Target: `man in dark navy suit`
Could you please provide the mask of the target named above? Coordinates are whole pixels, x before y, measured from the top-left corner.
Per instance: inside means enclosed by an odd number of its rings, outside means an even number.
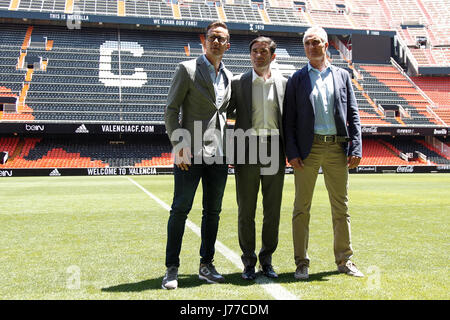
[[[362,156],[361,130],[358,109],[349,74],[346,70],[331,65],[327,58],[328,38],[324,28],[312,27],[306,31],[303,39],[306,55],[309,60],[308,65],[294,73],[288,81],[285,96],[283,122],[287,159],[294,169],[295,183],[295,197],[292,223],[295,261],[297,268],[295,274],[295,279],[308,279],[309,260],[308,253],[309,226],[311,203],[319,169],[322,168],[331,206],[334,236],[334,253],[339,272],[353,276],[362,277],[363,275],[350,260],[353,254],[351,243],[350,218],[348,211],[348,169],[356,168],[359,164]]]

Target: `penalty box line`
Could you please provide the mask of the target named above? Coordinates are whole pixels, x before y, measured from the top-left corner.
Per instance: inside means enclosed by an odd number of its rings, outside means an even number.
[[[268,293],[272,296],[277,300],[299,300],[299,298],[287,290],[279,284],[275,283],[269,279],[265,277],[259,277],[254,281],[263,287],[267,293]],[[217,240],[215,245],[217,251],[221,253],[225,258],[235,265],[238,269],[243,270],[243,265],[239,255],[230,249],[221,242]],[[160,205],[163,208],[168,211],[170,211],[171,207],[152,193],[150,192],[141,185],[129,177],[127,179]],[[199,237],[201,237],[201,229],[194,223],[187,218],[186,225]]]

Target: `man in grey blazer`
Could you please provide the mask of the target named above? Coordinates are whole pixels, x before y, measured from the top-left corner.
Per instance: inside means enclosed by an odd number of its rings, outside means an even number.
[[[236,189],[238,208],[238,232],[239,242],[242,252],[241,258],[244,265],[243,278],[249,280],[256,279],[255,267],[257,260],[255,252],[255,214],[260,186],[262,190],[263,204],[262,246],[258,255],[261,272],[268,277],[273,278],[278,277],[272,266],[272,256],[278,244],[278,233],[282,195],[284,181],[285,159],[282,126],[282,108],[285,88],[287,80],[275,70],[271,70],[271,63],[275,58],[276,43],[268,37],[259,37],[250,42],[250,55],[253,68],[252,70],[233,79],[232,84],[232,96],[229,109],[229,114],[235,112],[236,119],[235,126],[235,136],[238,130],[245,133],[246,140],[236,138],[236,143],[244,143],[245,155],[238,151],[240,146],[236,146],[235,169]],[[264,161],[260,152],[261,148],[267,151],[269,163]],[[274,165],[274,170],[264,172],[268,167]]]
[[[180,264],[179,258],[187,216],[191,209],[198,184],[202,179],[203,195],[199,278],[210,283],[224,282],[224,278],[216,270],[213,264],[214,250],[218,229],[223,195],[227,179],[228,167],[225,161],[225,146],[226,112],[231,94],[231,85],[232,73],[227,70],[221,62],[224,52],[230,48],[228,27],[223,22],[213,22],[207,27],[205,49],[205,54],[196,59],[180,63],[177,67],[169,90],[165,114],[166,129],[174,149],[174,194],[167,228],[166,265],[167,269],[161,285],[165,289],[176,289],[178,285],[178,268]],[[181,121],[178,120],[181,112]]]
[[[294,73],[288,80],[284,108],[284,125],[287,159],[294,169],[295,189],[295,197],[292,223],[295,261],[297,267],[294,277],[298,279],[308,279],[309,257],[307,253],[311,203],[319,169],[322,168],[331,206],[334,237],[334,253],[339,272],[353,276],[362,277],[363,275],[350,260],[353,254],[350,233],[350,216],[348,212],[348,170],[358,166],[362,156],[361,130],[358,109],[349,74],[346,70],[332,66],[327,59],[328,38],[325,30],[319,27],[312,27],[305,32],[303,40],[306,54],[309,60],[308,65]]]

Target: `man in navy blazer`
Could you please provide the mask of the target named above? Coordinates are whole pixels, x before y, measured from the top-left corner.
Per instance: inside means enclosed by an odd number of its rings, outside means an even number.
[[[295,197],[292,223],[295,261],[297,268],[295,274],[295,279],[307,279],[310,260],[307,253],[308,245],[310,212],[314,189],[319,169],[322,168],[331,206],[334,236],[334,253],[339,272],[361,277],[363,275],[350,260],[353,254],[350,233],[350,217],[348,213],[348,169],[356,168],[359,164],[362,156],[361,130],[358,109],[349,74],[346,70],[331,65],[327,58],[328,38],[325,30],[319,27],[312,27],[306,31],[303,40],[306,55],[309,60],[308,65],[294,73],[288,80],[284,103],[283,124],[287,158],[294,170],[296,192]]]

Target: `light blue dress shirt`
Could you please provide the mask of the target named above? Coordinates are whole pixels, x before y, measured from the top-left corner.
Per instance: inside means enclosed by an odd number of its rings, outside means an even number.
[[[218,109],[222,104],[225,94],[225,90],[228,84],[228,80],[226,75],[224,71],[223,72],[224,66],[224,65],[221,61],[219,67],[219,73],[218,71],[217,75],[214,67],[209,61],[206,57],[207,56],[203,55],[203,58],[207,66],[214,88],[216,99],[216,105]]]
[[[334,113],[334,84],[330,64],[327,62],[327,68],[321,72],[313,67],[308,62],[308,68],[312,89],[312,104],[314,109],[315,115],[314,133],[322,135],[336,135],[337,132],[335,124]]]
[[[213,84],[215,95],[216,101],[216,107],[218,111],[222,104],[223,100],[225,96],[226,88],[228,84],[228,79],[224,71],[224,65],[221,61],[219,67],[219,72],[216,74],[215,68],[209,61],[206,57],[206,55],[202,55],[205,62],[211,78]],[[216,154],[218,156],[224,156],[223,145],[223,141],[221,137],[215,135],[215,143],[217,147]],[[217,110],[217,129],[221,128],[219,129],[222,134],[225,127],[225,119],[219,115]]]

